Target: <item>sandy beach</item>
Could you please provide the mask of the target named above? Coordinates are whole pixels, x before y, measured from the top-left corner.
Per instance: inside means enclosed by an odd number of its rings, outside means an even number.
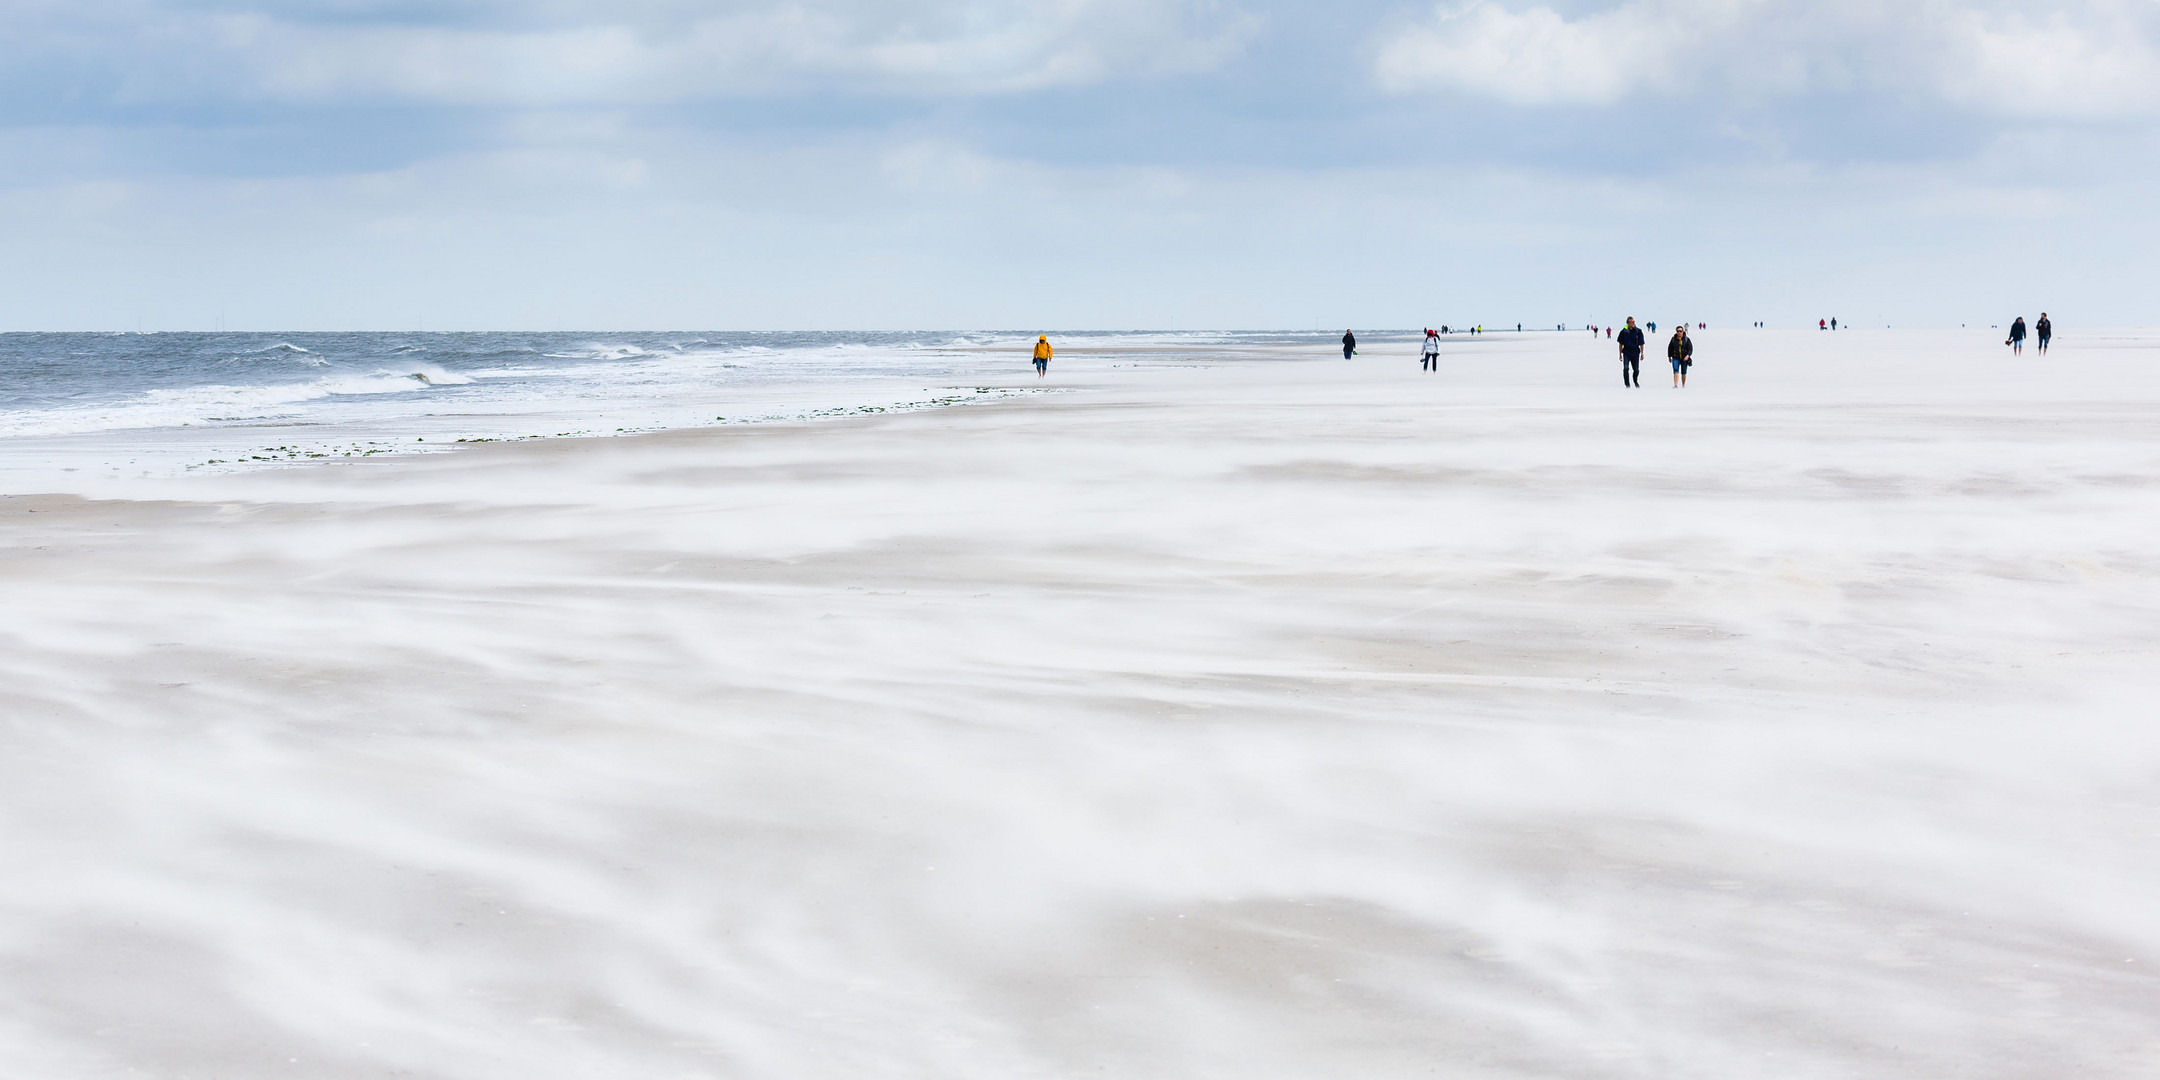
[[[2011,358],[1994,330],[1710,331],[1686,391],[1657,362],[1625,390],[1609,344],[1585,334],[1449,336],[1440,374],[1420,373],[1413,343],[1371,343],[1356,360],[1288,347],[1224,357],[1178,348],[1062,352],[1042,385],[1015,355],[1007,386],[1061,391],[885,416],[480,445],[451,453],[19,492],[0,498],[1,678],[0,1060],[11,1077],[595,1078],[1034,1077],[2142,1077],[2160,1073],[2160,726],[2152,723],[2160,602],[2160,331],[2066,334],[2047,357]]]

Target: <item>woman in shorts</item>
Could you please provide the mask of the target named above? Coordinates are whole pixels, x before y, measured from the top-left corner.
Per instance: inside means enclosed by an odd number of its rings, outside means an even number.
[[[1674,388],[1685,388],[1688,369],[1692,363],[1692,339],[1687,336],[1685,323],[1676,326],[1674,334],[1668,345],[1668,357],[1672,368]]]

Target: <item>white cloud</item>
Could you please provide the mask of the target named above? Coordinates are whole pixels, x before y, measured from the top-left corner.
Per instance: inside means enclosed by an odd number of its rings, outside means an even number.
[[[1947,99],[2010,115],[2097,117],[2160,114],[2160,4],[2092,3],[2059,7],[2040,20],[2021,12],[1959,11],[1943,21],[1943,64],[1937,68],[1938,86]]]
[[[1570,21],[1546,6],[1515,13],[1487,0],[1440,8],[1429,22],[1408,29],[1380,50],[1377,77],[1390,90],[1456,89],[1520,104],[1609,104],[1632,94],[1678,90],[1690,76],[1687,67],[1658,61],[1692,43],[1697,31],[1662,6],[1637,3]]]
[[[1443,4],[1427,17],[1390,33],[1378,46],[1374,74],[1381,87],[1399,93],[1448,92],[1526,105],[1611,105],[1627,99],[1720,95],[1759,99],[1854,91],[1911,96],[2008,116],[2098,118],[2160,115],[2160,5],[2132,0],[2076,0],[2068,4],[1919,2],[1890,6],[1846,0],[1636,0],[1568,17],[1546,5],[1515,9],[1490,0]]]
[[[133,25],[135,70],[124,83],[130,100],[169,100],[177,93],[300,101],[402,100],[517,106],[648,104],[724,96],[823,89],[912,94],[992,94],[1210,69],[1237,53],[1259,28],[1258,19],[1205,0],[995,0],[959,5],[928,0],[741,0],[694,6],[555,4],[546,23],[483,20],[477,25],[425,25],[387,21],[307,21],[264,10],[214,14],[167,6]]]

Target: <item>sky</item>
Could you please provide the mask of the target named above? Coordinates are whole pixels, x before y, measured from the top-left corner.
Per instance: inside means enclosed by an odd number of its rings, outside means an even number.
[[[1291,329],[1662,321],[1959,325],[2048,312],[2061,325],[2146,325],[2160,318],[2160,203],[2149,194],[2160,157],[2160,1],[1632,0],[1625,2],[1186,0],[0,0],[0,330],[265,329]]]

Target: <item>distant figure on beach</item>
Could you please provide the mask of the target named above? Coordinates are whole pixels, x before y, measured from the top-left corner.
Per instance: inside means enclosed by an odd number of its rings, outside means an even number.
[[[1827,320],[1819,319],[1818,322],[1818,330],[1827,330]]]
[[[1433,330],[1427,327],[1423,342],[1421,367],[1426,370],[1436,371],[1439,352],[1439,341],[1438,334]]]
[[[1675,332],[1668,344],[1668,357],[1672,368],[1674,388],[1685,388],[1688,369],[1692,363],[1693,341],[1687,336],[1685,323],[1675,326]]]
[[[2052,334],[2052,327],[2047,313],[2043,312],[2034,326],[2036,341],[2036,351],[2042,355],[2047,352]]]
[[[1654,322],[1650,322],[1646,324],[1649,332],[1654,333],[1657,331],[1657,324]]]
[[[1830,329],[1834,331],[1838,329],[1838,320],[1834,317],[1829,320]]]
[[[1618,337],[1618,346],[1623,369],[1623,385],[1639,388],[1639,368],[1645,341],[1643,331],[1635,325],[1635,317],[1629,316]]]
[[[2014,354],[2021,354],[2023,345],[2027,335],[2027,328],[2022,316],[2017,316],[2011,327],[2005,344],[2011,346]]]
[[[1041,335],[1033,350],[1033,361],[1039,377],[1045,376],[1047,370],[1047,366],[1052,356],[1053,350],[1047,339],[1047,335]]]
[[[1345,360],[1351,359],[1355,352],[1356,340],[1352,331],[1346,330],[1342,339],[1343,355]]]

